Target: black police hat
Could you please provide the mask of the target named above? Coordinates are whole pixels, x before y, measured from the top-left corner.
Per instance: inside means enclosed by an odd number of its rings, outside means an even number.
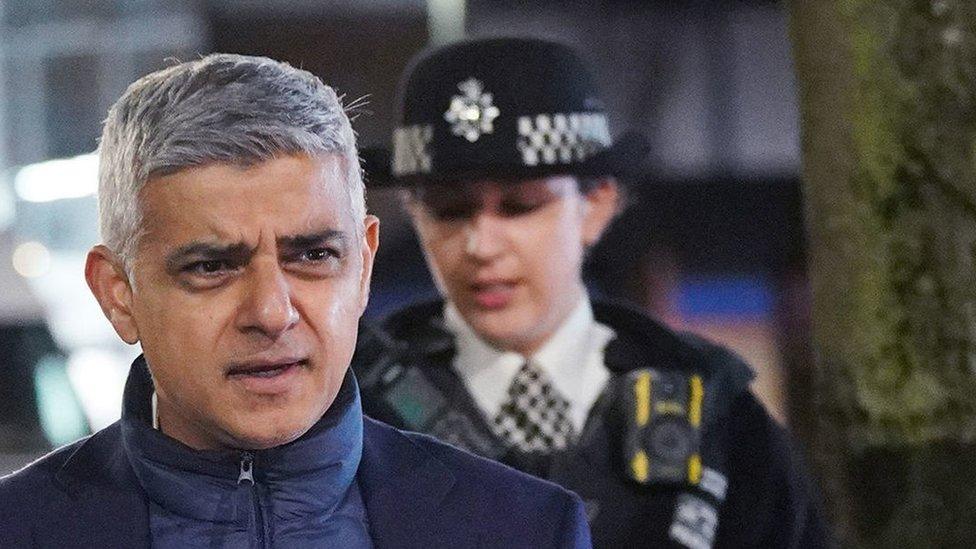
[[[393,135],[393,146],[388,173],[377,165],[376,151],[364,151],[366,169],[372,182],[404,185],[474,179],[520,179],[559,174],[586,176],[625,175],[636,167],[647,150],[646,140],[637,133],[626,134],[614,145],[609,132],[606,113],[593,78],[578,55],[568,46],[543,40],[523,38],[492,38],[457,43],[421,54],[410,64],[398,89],[399,117]]]

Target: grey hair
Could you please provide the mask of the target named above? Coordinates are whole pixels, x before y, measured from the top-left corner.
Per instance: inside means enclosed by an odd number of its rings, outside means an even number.
[[[366,218],[365,192],[353,128],[337,93],[311,73],[268,58],[225,54],[212,54],[194,61],[186,62],[146,75],[130,85],[108,112],[99,146],[99,215],[101,235],[106,246],[119,256],[130,275],[143,229],[138,194],[150,178],[174,173],[183,169],[218,162],[249,166],[283,155],[336,153],[342,157],[347,173],[346,186],[351,212],[356,220]],[[361,237],[362,226],[356,224]]]

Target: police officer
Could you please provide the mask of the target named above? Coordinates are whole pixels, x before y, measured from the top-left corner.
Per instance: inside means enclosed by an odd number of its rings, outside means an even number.
[[[615,179],[645,151],[641,137],[629,134],[614,144],[594,81],[576,53],[561,44],[531,39],[484,39],[451,45],[422,54],[408,69],[400,89],[400,119],[394,133],[390,176],[405,189],[405,202],[444,301],[419,304],[396,313],[362,339],[372,341],[354,359],[367,413],[406,429],[421,431],[574,490],[585,500],[596,547],[814,547],[824,544],[825,528],[803,472],[798,469],[785,434],[749,391],[751,369],[728,351],[694,337],[677,334],[637,311],[589,299],[580,272],[587,249],[596,243],[618,209],[621,192]]]

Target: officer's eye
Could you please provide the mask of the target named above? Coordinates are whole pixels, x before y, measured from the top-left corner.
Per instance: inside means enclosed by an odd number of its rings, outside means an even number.
[[[468,219],[472,218],[477,210],[476,206],[472,204],[459,203],[461,204],[445,204],[426,207],[433,218],[442,221],[452,221]]]
[[[528,214],[542,207],[547,202],[538,200],[513,199],[503,201],[500,206],[500,212],[503,216],[512,217]]]

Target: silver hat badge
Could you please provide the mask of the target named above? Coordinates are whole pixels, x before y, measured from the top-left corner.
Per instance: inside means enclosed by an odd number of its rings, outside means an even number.
[[[445,120],[451,124],[453,134],[464,137],[470,142],[474,142],[483,134],[489,134],[493,132],[493,122],[500,114],[499,109],[493,105],[493,95],[483,90],[483,84],[478,80],[472,77],[458,84],[457,87],[462,93],[452,97],[449,109],[444,114]]]

